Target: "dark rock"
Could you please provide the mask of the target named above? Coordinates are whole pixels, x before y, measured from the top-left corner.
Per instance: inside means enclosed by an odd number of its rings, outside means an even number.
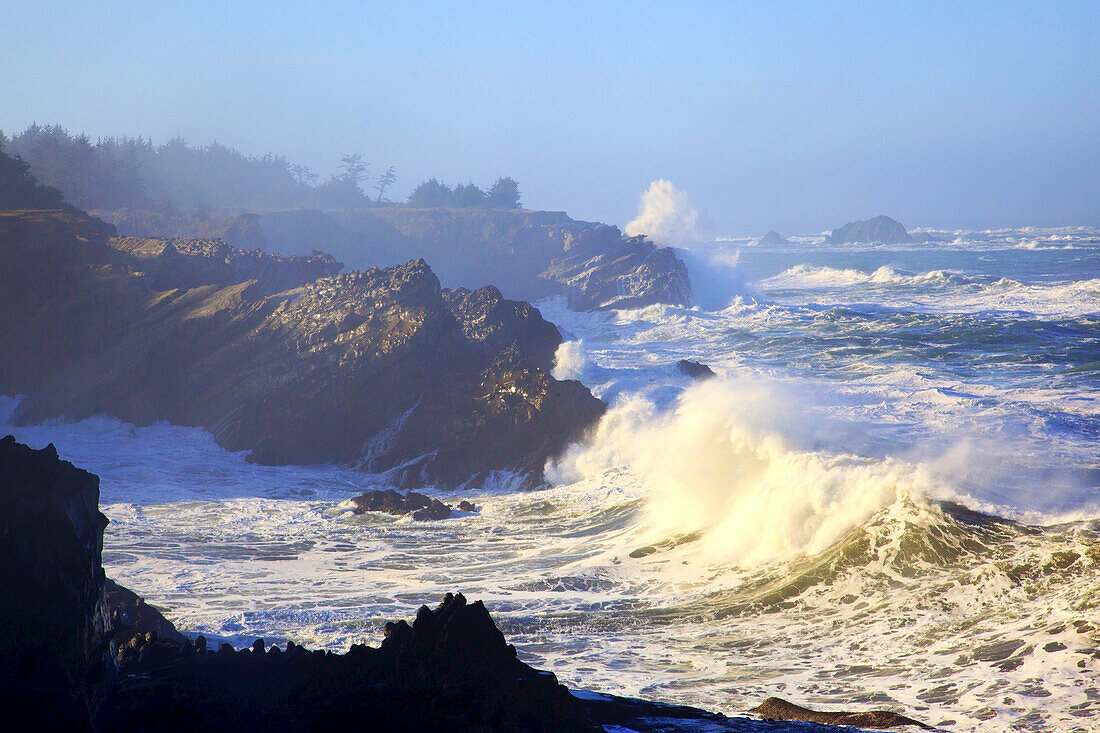
[[[452,510],[450,506],[443,503],[437,500],[432,500],[431,504],[427,507],[416,510],[412,514],[412,518],[419,521],[438,520],[449,518]]]
[[[451,516],[452,507],[414,491],[410,491],[403,495],[392,489],[386,490],[372,490],[352,499],[355,506],[354,513],[359,514],[369,511],[375,511],[398,515],[411,514],[413,519],[421,521],[446,519]]]
[[[790,244],[789,240],[780,233],[773,231],[769,231],[759,239],[758,244],[766,246],[780,246]]]
[[[467,500],[461,500],[457,506],[457,510],[464,512],[477,512],[476,506]]]
[[[263,641],[257,639],[252,652],[226,649],[215,655],[183,654],[136,659],[121,671],[117,688],[96,722],[99,728],[114,730],[145,729],[151,721],[169,719],[194,729],[222,731],[244,728],[256,730],[313,730],[354,725],[379,730],[421,730],[578,731],[599,730],[587,720],[584,705],[559,684],[552,674],[537,671],[519,661],[481,602],[467,603],[463,595],[447,595],[437,608],[421,607],[412,626],[403,620],[386,624],[380,648],[356,644],[347,654],[309,653],[289,642],[286,654],[256,653]]]
[[[99,693],[89,676],[93,669],[102,676],[105,659],[103,641],[109,625],[101,559],[103,530],[108,521],[98,510],[99,478],[59,459],[53,445],[34,451],[10,436],[0,439],[0,589],[0,699],[8,711],[18,710],[24,720],[34,720],[38,729],[86,728]]]
[[[105,582],[106,599],[112,626],[115,630],[132,629],[141,633],[152,632],[159,638],[189,644],[188,639],[178,632],[173,624],[164,617],[159,609],[145,603],[144,599],[132,591],[107,578]]]
[[[882,243],[887,244],[912,242],[912,239],[902,224],[886,216],[880,215],[868,220],[850,222],[842,227],[833,230],[825,241],[831,244],[854,243]]]
[[[931,730],[929,726],[891,711],[879,710],[863,712],[829,712],[817,711],[802,707],[778,698],[772,697],[766,699],[761,705],[751,711],[765,720],[776,721],[800,721],[823,724],[877,729],[901,727],[910,725]]]
[[[697,361],[682,359],[675,364],[675,368],[679,373],[698,381],[709,379],[717,376],[713,370],[708,366]]]
[[[457,485],[495,470],[518,472],[538,483],[543,464],[601,415],[605,406],[578,382],[555,380],[550,374],[560,335],[531,305],[507,300],[494,288],[447,293],[424,261],[319,279],[271,296],[261,278],[225,285],[222,269],[207,277],[212,283],[161,291],[121,262],[131,255],[111,245],[101,222],[61,212],[0,212],[0,344],[0,393],[25,395],[13,418],[24,425],[63,415],[74,420],[103,412],[140,425],[158,421],[206,428],[229,450],[250,450],[251,461],[268,464],[334,462],[388,474],[396,486]],[[187,278],[198,277],[205,266],[182,268]]]

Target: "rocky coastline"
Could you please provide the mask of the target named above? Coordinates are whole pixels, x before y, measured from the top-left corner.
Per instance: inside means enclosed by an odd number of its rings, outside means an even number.
[[[638,307],[660,303],[684,306],[692,304],[691,282],[685,265],[673,249],[659,246],[641,236],[625,237],[617,227],[572,219],[563,212],[493,209],[419,208],[393,205],[350,211],[291,210],[241,214],[209,214],[126,210],[94,212],[128,237],[218,237],[234,247],[307,255],[316,250],[330,252],[352,268],[399,265],[415,255],[428,261],[445,287],[476,289],[491,283],[509,298],[532,301],[560,294],[574,310]]]
[[[267,464],[340,463],[383,474],[398,487],[479,485],[498,472],[519,473],[536,485],[546,460],[601,416],[605,406],[577,381],[558,381],[550,375],[561,336],[530,304],[505,299],[497,288],[445,290],[424,260],[336,275],[340,263],[325,254],[286,257],[236,249],[219,240],[120,239],[109,225],[75,210],[11,210],[0,212],[0,305],[7,316],[0,325],[0,394],[24,395],[13,419],[18,423],[106,414],[141,425],[161,420],[208,429],[227,450],[250,450],[250,460]]]
[[[697,709],[565,689],[552,673],[536,670],[520,660],[481,602],[469,602],[460,594],[447,594],[437,607],[421,606],[411,624],[403,620],[387,623],[380,647],[356,644],[344,654],[308,650],[289,641],[283,649],[259,639],[243,650],[223,644],[214,650],[204,637],[187,638],[134,593],[107,580],[102,565],[103,533],[108,521],[98,509],[99,478],[61,459],[52,445],[36,451],[7,436],[0,443],[0,579],[5,590],[0,596],[0,701],[30,727],[43,730],[134,731],[138,730],[301,731],[343,726],[391,731],[452,730],[509,731],[811,731],[831,728],[790,720],[821,720],[820,713],[773,699],[764,702],[760,719],[724,716]],[[837,714],[830,722],[884,727],[920,724],[905,717],[880,712]]]

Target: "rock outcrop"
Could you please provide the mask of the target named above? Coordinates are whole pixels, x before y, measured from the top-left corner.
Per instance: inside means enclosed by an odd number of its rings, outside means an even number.
[[[868,220],[850,222],[842,227],[832,230],[831,234],[826,238],[826,243],[832,244],[855,243],[880,243],[884,244],[907,243],[913,241],[903,225],[887,216],[880,215]]]
[[[412,519],[422,521],[448,519],[451,515],[454,507],[415,491],[409,491],[403,494],[392,489],[368,491],[352,499],[355,515],[367,512],[378,512],[396,515],[411,515]],[[457,510],[464,512],[472,512],[477,510],[469,501],[464,500],[458,503]]]
[[[111,227],[79,213],[0,211],[0,393],[26,395],[12,419],[24,424],[60,416],[77,419],[103,412],[140,425],[161,420],[209,429],[228,450],[251,450],[250,460],[267,464],[350,463],[368,471],[388,472],[396,485],[456,485],[500,471],[522,472],[537,482],[543,463],[601,415],[604,406],[580,383],[550,377],[559,334],[530,304],[506,300],[495,287],[447,292],[423,260],[316,279],[287,291],[283,287],[333,265],[328,259],[297,261],[231,252],[221,243],[184,248],[177,243],[110,240]]]
[[[336,275],[344,265],[329,254],[318,252],[305,256],[282,256],[266,253],[258,249],[246,251],[230,246],[220,239],[178,239],[119,237],[108,240],[108,244],[120,253],[119,264],[143,275],[153,289],[193,288],[213,284],[225,286],[255,279],[264,294],[272,294],[304,285],[320,278]]]
[[[682,359],[675,364],[674,368],[677,372],[694,380],[701,381],[716,377],[715,373],[708,365],[692,360]]]
[[[105,672],[95,661],[102,658],[101,643],[110,624],[101,561],[103,531],[108,519],[98,510],[99,478],[60,459],[53,445],[35,451],[8,436],[0,440],[0,698],[10,721],[17,710],[43,730],[86,728]]]
[[[924,729],[932,729],[930,726],[891,711],[879,710],[860,712],[829,712],[812,710],[775,697],[766,699],[761,705],[751,711],[767,721],[798,721],[838,726],[847,726],[866,729],[881,729],[914,726]]]
[[[581,310],[643,306],[655,303],[689,305],[692,292],[686,266],[671,248],[660,248],[642,237],[624,237],[617,227],[574,220],[561,212],[490,209],[420,209],[402,206],[385,206],[365,210],[328,212],[301,210],[218,217],[174,212],[97,212],[126,236],[219,237],[232,245],[244,248],[259,247],[288,254],[308,254],[316,250],[331,252],[350,267],[393,266],[417,256],[428,261],[445,286],[476,289],[491,282],[510,298],[533,300],[564,294],[573,308]]]
[[[780,246],[790,244],[789,240],[781,234],[773,230],[766,233],[758,240],[758,245],[769,246]]]

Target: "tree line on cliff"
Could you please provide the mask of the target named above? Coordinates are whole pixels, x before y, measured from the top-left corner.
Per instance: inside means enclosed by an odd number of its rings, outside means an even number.
[[[39,182],[59,190],[69,202],[87,210],[180,208],[198,210],[223,209],[253,210],[291,208],[354,209],[393,203],[385,197],[398,179],[394,166],[372,176],[369,163],[360,152],[343,155],[338,170],[324,180],[305,166],[290,162],[286,157],[270,153],[260,156],[249,155],[217,142],[195,147],[179,136],[159,146],[140,136],[102,137],[94,141],[85,134],[73,135],[60,125],[32,125],[23,131],[9,136],[0,131],[0,150],[20,158]],[[485,192],[472,183],[450,187],[433,178],[417,186],[407,203],[416,206],[519,208],[519,187],[512,178],[501,178]]]

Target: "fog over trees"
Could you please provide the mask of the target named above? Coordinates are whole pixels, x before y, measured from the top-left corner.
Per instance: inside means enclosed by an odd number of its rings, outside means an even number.
[[[293,208],[354,209],[393,203],[385,197],[399,178],[392,164],[377,176],[371,175],[371,164],[363,153],[350,153],[342,156],[338,171],[324,180],[306,167],[274,153],[252,156],[217,142],[195,147],[179,136],[159,146],[142,137],[101,137],[93,142],[86,134],[73,135],[60,125],[34,125],[9,137],[0,130],[0,149],[21,159],[40,183],[60,190],[68,202],[88,210],[177,208],[202,210],[223,209],[256,210]],[[451,187],[433,178],[419,185],[407,199],[410,206],[520,208],[519,186],[513,178],[501,177],[485,192],[472,182]]]

